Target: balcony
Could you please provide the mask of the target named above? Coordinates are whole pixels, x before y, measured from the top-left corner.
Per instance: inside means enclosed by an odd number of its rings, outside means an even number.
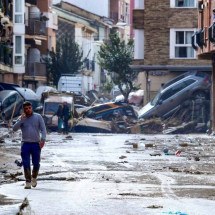
[[[0,64],[2,64],[12,67],[12,47],[11,49],[8,45],[0,43]]]
[[[33,77],[42,76],[46,78],[46,64],[37,62],[33,62],[35,63],[27,63],[25,76],[29,76]]]
[[[26,34],[29,35],[41,35],[46,36],[47,34],[46,22],[42,21],[41,21],[38,19],[31,19],[29,20],[29,24],[30,25],[26,26]]]
[[[32,5],[37,5],[37,0],[25,0],[25,3],[28,3]]]

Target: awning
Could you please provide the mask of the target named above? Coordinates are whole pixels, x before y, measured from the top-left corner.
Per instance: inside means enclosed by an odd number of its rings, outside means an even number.
[[[130,65],[130,66],[132,69],[140,72],[141,71],[153,71],[160,70],[177,71],[212,71],[212,65],[191,66],[181,65]]]
[[[26,39],[39,40],[47,40],[47,36],[39,35],[27,35],[26,33],[25,38]]]

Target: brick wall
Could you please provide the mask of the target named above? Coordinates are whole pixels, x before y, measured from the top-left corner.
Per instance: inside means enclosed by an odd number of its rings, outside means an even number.
[[[210,61],[200,60],[169,59],[169,51],[170,43],[169,45],[170,28],[198,28],[198,18],[197,20],[198,13],[197,8],[190,8],[182,9],[170,8],[170,0],[164,0],[160,1],[154,0],[145,0],[144,22],[145,42],[145,53],[144,64],[149,65],[157,65],[161,64],[168,65],[166,64],[175,65],[195,65],[210,64]]]

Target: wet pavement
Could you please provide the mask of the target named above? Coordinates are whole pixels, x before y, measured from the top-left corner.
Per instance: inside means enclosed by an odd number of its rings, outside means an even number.
[[[215,137],[204,135],[159,135],[99,134],[80,134],[74,133],[68,136],[51,133],[47,139],[47,144],[42,152],[41,168],[37,188],[25,191],[23,174],[12,178],[6,176],[17,173],[21,173],[22,169],[13,162],[19,158],[20,134],[9,135],[1,145],[1,164],[0,207],[0,214],[16,214],[23,200],[27,197],[30,206],[26,207],[23,214],[49,215],[59,215],[63,214],[74,215],[127,215],[172,214],[196,215],[215,214],[214,202],[215,198]],[[177,157],[175,152],[179,152]]]

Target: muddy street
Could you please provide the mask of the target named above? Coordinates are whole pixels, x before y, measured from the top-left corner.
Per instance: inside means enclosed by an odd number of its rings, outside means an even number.
[[[91,214],[100,215],[124,215],[171,214],[202,215],[215,213],[214,203],[215,183],[215,140],[213,136],[203,135],[163,135],[93,134],[83,134],[73,133],[67,136],[54,133],[48,135],[47,142],[42,152],[41,168],[37,187],[30,190],[24,190],[24,178],[22,174],[22,169],[13,162],[19,158],[20,136],[18,132],[17,134],[6,136],[0,144],[1,153],[0,170],[1,183],[0,188],[0,214],[9,215],[17,213],[24,199],[27,198],[29,205],[22,210],[23,214],[49,215],[73,214],[78,215],[86,215]]]

